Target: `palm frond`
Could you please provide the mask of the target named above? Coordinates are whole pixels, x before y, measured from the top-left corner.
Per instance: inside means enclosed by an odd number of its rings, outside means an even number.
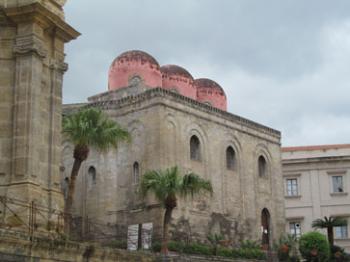
[[[149,171],[144,174],[144,175],[141,180],[140,187],[140,192],[143,197],[145,197],[149,192],[153,192],[158,200],[162,202],[163,202],[167,195],[167,193],[165,189],[165,183],[162,172],[156,171]]]
[[[130,136],[128,132],[120,127],[119,125],[100,110],[95,108],[86,108],[88,109],[83,109],[74,114],[63,117],[63,135],[75,145],[81,145],[92,146],[100,150],[106,150],[112,147],[116,147],[119,141],[130,141]]]
[[[163,204],[165,204],[165,201],[169,198],[176,198],[177,195],[184,196],[184,197],[190,195],[193,197],[196,194],[207,192],[211,193],[213,192],[211,184],[209,181],[202,179],[198,176],[192,173],[186,175],[182,177],[177,166],[161,171],[149,171],[145,173],[141,180],[140,187],[140,192],[142,196],[146,196],[150,192],[154,193],[157,199]]]
[[[181,195],[185,197],[189,195],[192,197],[196,194],[205,193],[210,193],[212,196],[213,190],[213,189],[210,181],[201,178],[197,175],[193,173],[189,173],[184,176],[182,180],[181,191]]]
[[[334,227],[344,226],[347,225],[347,220],[340,217],[334,217],[332,222]]]
[[[324,217],[324,219],[317,219],[312,222],[312,227],[315,228],[326,228],[339,226],[343,226],[347,224],[347,222],[346,220],[339,217]]]

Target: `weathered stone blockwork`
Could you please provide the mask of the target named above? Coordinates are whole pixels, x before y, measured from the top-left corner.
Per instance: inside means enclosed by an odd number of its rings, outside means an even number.
[[[207,261],[226,262],[253,262],[257,260],[240,259],[234,260],[225,258],[212,256],[184,255],[173,254],[165,258],[159,254],[141,251],[137,252],[131,252],[124,250],[112,249],[95,245],[61,241],[50,239],[35,238],[31,241],[24,235],[17,234],[13,235],[9,232],[0,230],[0,261],[13,262],[55,262],[59,261],[63,262],[102,262],[165,262],[203,262]]]
[[[35,202],[52,210],[61,210],[63,202],[60,186],[59,169],[61,149],[61,115],[62,93],[62,77],[68,66],[64,62],[64,44],[79,35],[75,30],[65,23],[62,8],[63,1],[15,0],[17,1],[0,1],[0,87],[1,91],[0,102],[0,196],[19,199],[27,203]],[[24,221],[28,221],[28,212],[13,207],[18,214]],[[13,215],[2,207],[1,222],[7,224],[7,217]],[[49,211],[46,219],[38,218],[37,226],[45,227],[51,215]]]
[[[114,91],[108,100],[108,94],[104,92],[102,100],[98,95],[89,99],[89,105],[98,107],[102,109],[131,133],[133,141],[129,144],[121,144],[118,149],[105,154],[93,151],[82,167],[78,182],[75,199],[75,211],[77,215],[87,216],[93,220],[110,224],[125,225],[153,222],[155,235],[160,234],[163,211],[152,198],[140,199],[133,176],[133,163],[138,162],[140,166],[140,174],[153,169],[162,169],[178,165],[183,172],[192,171],[211,181],[214,188],[214,195],[211,199],[207,197],[181,200],[173,215],[172,230],[174,238],[204,241],[209,232],[221,233],[234,244],[244,239],[261,239],[261,215],[264,208],[270,211],[270,241],[277,239],[284,230],[283,186],[281,176],[280,133],[272,129],[164,89],[157,88],[119,99]],[[199,137],[201,147],[201,161],[191,160],[189,142],[192,135]],[[65,167],[62,177],[69,176],[72,160],[72,146],[64,142],[63,163]],[[235,170],[228,170],[226,164],[226,150],[229,145],[235,150]],[[258,159],[262,154],[267,162],[267,171],[264,177],[258,176]],[[91,166],[95,166],[97,173],[95,182],[89,175],[88,170]],[[67,104],[65,113],[69,113],[71,107]]]

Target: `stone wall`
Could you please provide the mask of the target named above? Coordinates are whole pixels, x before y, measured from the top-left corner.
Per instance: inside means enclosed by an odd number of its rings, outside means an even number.
[[[141,251],[133,252],[117,249],[102,247],[96,244],[69,242],[56,239],[39,238],[35,237],[30,241],[26,234],[0,229],[0,261],[27,262],[49,262],[53,261],[68,262],[98,262],[102,261],[107,262],[159,262],[163,261],[172,262],[203,262],[207,261],[228,262],[254,262],[254,260],[246,260],[242,259],[234,260],[217,257],[201,256],[178,255],[174,254],[166,258],[154,253]]]
[[[51,261],[78,262],[88,261],[91,262],[99,262],[101,261],[110,262],[114,261],[121,262],[127,261],[132,262],[148,262],[155,261],[155,256],[150,253],[136,252],[132,253],[125,250],[121,250],[108,248],[103,248],[96,245],[95,246],[88,243],[83,243],[67,242],[56,239],[38,238],[34,237],[31,242],[25,234],[17,233],[11,233],[7,231],[0,230],[0,261],[20,261],[27,262],[25,261],[47,262]]]
[[[76,214],[102,223],[124,225],[153,222],[155,235],[160,235],[163,211],[151,195],[146,199],[140,198],[137,192],[138,185],[133,176],[133,163],[139,163],[141,176],[146,170],[161,169],[178,165],[182,172],[192,171],[211,181],[214,188],[213,198],[203,197],[193,199],[181,199],[173,215],[172,235],[206,242],[207,233],[221,233],[234,244],[244,239],[261,240],[261,213],[264,208],[268,209],[271,217],[270,234],[275,241],[284,230],[283,188],[281,175],[280,144],[280,133],[275,130],[169,91],[156,88],[137,95],[126,97],[119,100],[107,99],[108,94],[103,94],[103,102],[96,96],[90,100],[90,106],[96,106],[102,109],[131,133],[132,139],[131,144],[120,144],[118,149],[103,153],[92,150],[90,156],[82,166],[77,182],[75,209]],[[189,141],[192,135],[197,135],[201,144],[201,161],[190,160]],[[63,164],[66,168],[61,177],[69,176],[72,162],[72,146],[64,142]],[[225,152],[229,145],[235,150],[235,169],[227,170]],[[258,177],[258,158],[262,154],[267,162],[266,176]],[[97,172],[96,180],[93,184],[88,172],[91,166],[95,167]]]
[[[80,34],[64,22],[62,6],[65,1],[21,0],[6,1],[2,0],[0,4],[0,84],[1,88],[0,105],[0,196],[19,199],[25,204],[35,203],[47,207],[50,211],[63,209],[63,201],[60,186],[59,170],[61,150],[62,83],[64,72],[68,69],[64,61],[64,44]],[[38,219],[37,227],[45,228],[53,212],[49,212],[47,217]],[[1,206],[2,211],[0,219],[1,223],[8,224],[8,216],[14,216]],[[26,221],[30,214],[20,209],[12,210]]]

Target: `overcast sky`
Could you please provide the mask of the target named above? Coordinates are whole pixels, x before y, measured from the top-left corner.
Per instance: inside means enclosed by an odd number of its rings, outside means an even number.
[[[97,0],[69,0],[65,6],[67,22],[83,34],[78,39],[68,44],[66,49],[69,71],[65,74],[63,94],[64,103],[84,102],[87,97],[107,90],[107,77],[109,65],[118,54],[127,50],[136,49],[146,51],[157,59],[160,64],[178,64],[187,69],[195,78],[204,77],[211,78],[220,84],[225,91],[228,99],[228,111],[282,131],[282,146],[340,143],[350,143],[350,0],[263,0]]]

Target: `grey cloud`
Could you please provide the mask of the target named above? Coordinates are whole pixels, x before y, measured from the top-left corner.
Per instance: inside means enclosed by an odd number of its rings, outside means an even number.
[[[196,77],[209,77],[220,83],[224,88],[228,96],[230,111],[281,130],[283,134],[283,144],[288,145],[334,143],[348,143],[350,112],[347,99],[350,95],[348,69],[350,65],[350,2],[346,0],[333,1],[319,0],[302,1],[298,0],[237,0],[233,1],[227,0],[216,1],[210,0],[178,0],[174,1],[146,0],[131,1],[111,0],[88,1],[84,0],[70,0],[65,6],[67,21],[83,33],[80,38],[67,46],[67,58],[70,68],[65,76],[64,89],[64,102],[68,103],[86,100],[87,96],[106,91],[108,68],[114,57],[125,50],[140,49],[152,54],[161,64],[174,63],[185,67]],[[334,127],[327,133],[327,122]],[[311,129],[315,130],[314,135],[307,134]]]

